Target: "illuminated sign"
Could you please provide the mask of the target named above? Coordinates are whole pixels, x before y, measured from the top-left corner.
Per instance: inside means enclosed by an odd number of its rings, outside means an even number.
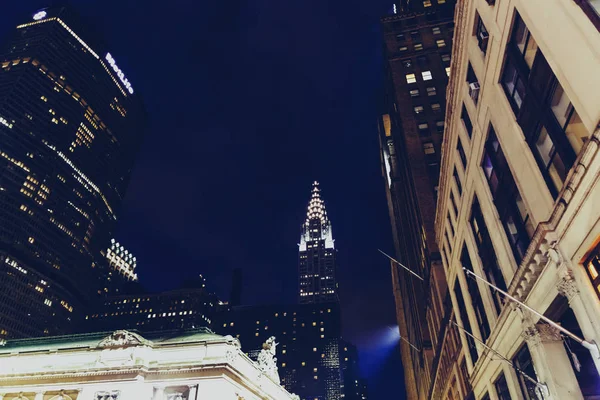
[[[5,118],[1,117],[0,118],[0,124],[1,124],[7,127],[12,129],[13,125],[13,124],[6,120]]]
[[[108,62],[117,75],[121,81],[125,86],[131,95],[132,94],[134,93],[133,89],[130,83],[124,74],[116,64],[115,60],[114,59],[111,55],[110,53],[107,53],[105,58]]]
[[[42,19],[46,17],[47,15],[46,11],[39,11],[33,15],[33,19],[37,21]]]

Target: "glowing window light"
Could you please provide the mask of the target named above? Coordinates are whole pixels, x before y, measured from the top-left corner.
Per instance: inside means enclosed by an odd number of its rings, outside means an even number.
[[[38,21],[46,17],[47,16],[47,12],[42,10],[43,11],[39,11],[33,15],[33,19],[36,21]]]
[[[2,117],[0,117],[0,124],[1,124],[11,129],[13,128],[13,124],[9,122],[9,121]]]

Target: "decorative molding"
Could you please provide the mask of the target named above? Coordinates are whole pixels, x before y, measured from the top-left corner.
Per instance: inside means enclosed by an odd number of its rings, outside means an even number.
[[[144,346],[151,345],[151,342],[140,335],[126,330],[117,330],[108,336],[98,343],[97,348],[122,348],[134,346]]]
[[[560,278],[557,284],[557,288],[560,294],[567,298],[570,303],[575,296],[579,294],[579,289],[578,289],[574,279],[573,274],[571,270],[567,269],[565,274]]]

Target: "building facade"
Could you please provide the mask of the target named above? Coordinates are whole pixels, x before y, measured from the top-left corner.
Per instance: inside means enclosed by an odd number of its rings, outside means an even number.
[[[110,247],[106,249],[106,257],[108,264],[110,277],[120,281],[131,282],[138,282],[138,277],[135,271],[137,264],[137,258],[114,239],[111,239],[111,243]]]
[[[596,94],[600,89],[600,18],[596,1],[528,0],[476,0],[458,2],[451,79],[449,83],[440,190],[435,226],[454,311],[470,381],[477,399],[594,399],[600,396],[600,356],[597,345],[600,341],[600,184],[600,129],[600,103]],[[536,311],[531,311],[505,296],[496,287]],[[492,357],[481,341],[500,355]]]
[[[336,278],[337,269],[336,258],[336,251],[332,231],[331,223],[328,218],[324,202],[321,197],[319,183],[315,181],[312,186],[311,197],[308,207],[306,220],[302,227],[302,231],[299,246],[299,304],[322,303],[338,301],[338,286]]]
[[[164,332],[144,335],[122,330],[111,333],[101,333],[9,341],[6,346],[0,348],[0,399],[9,400],[187,400],[293,400],[299,398],[288,392],[265,374],[261,368],[241,351],[239,341],[233,338],[216,335],[209,330],[202,329],[180,332]]]
[[[384,111],[379,121],[379,132],[382,166],[393,237],[395,258],[403,267],[392,261],[391,267],[398,325],[402,339],[401,350],[407,398],[412,399],[447,398],[449,392],[457,398],[468,398],[471,390],[456,356],[460,350],[458,335],[447,328],[452,310],[440,253],[434,232],[441,150],[445,128],[446,90],[450,69],[453,40],[455,0],[427,0],[423,1],[396,1],[393,14],[381,18],[383,33],[386,77]],[[405,271],[405,266],[415,274]]]
[[[101,299],[97,305],[86,317],[83,331],[90,332],[102,330],[134,329],[141,332],[148,332],[164,330],[187,329],[206,327],[210,328],[219,303],[217,296],[206,289],[206,280],[200,275],[193,284],[174,290],[156,293],[138,293],[110,296]]]
[[[248,306],[236,307],[218,314],[215,319],[214,328],[219,334],[230,335],[239,339],[251,360],[257,358],[263,344],[270,336],[274,336],[279,344],[278,364],[281,383],[287,390],[299,395],[301,399],[336,400],[342,399],[342,389],[343,381],[340,348],[341,350],[341,326],[339,306],[336,302],[314,304],[259,306]]]
[[[0,228],[0,336],[10,338],[40,335],[53,335],[69,331],[72,324],[81,321],[84,306],[92,296],[106,289],[106,262],[101,253],[109,245],[137,150],[142,140],[144,121],[142,106],[130,83],[110,55],[68,8],[39,10],[27,21],[17,26],[12,36],[0,50]]]

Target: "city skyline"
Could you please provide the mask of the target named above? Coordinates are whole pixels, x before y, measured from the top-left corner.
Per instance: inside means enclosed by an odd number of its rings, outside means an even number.
[[[395,344],[372,347],[395,324],[388,264],[376,251],[391,248],[385,201],[383,197],[375,133],[381,73],[379,17],[392,9],[387,1],[375,2],[363,10],[340,3],[336,5],[258,4],[251,9],[236,5],[213,4],[201,10],[188,5],[166,9],[157,3],[147,3],[142,10],[134,2],[89,2],[75,5],[92,29],[105,33],[114,59],[145,103],[152,124],[141,150],[114,239],[136,256],[139,282],[155,291],[176,287],[187,277],[202,272],[221,297],[228,295],[233,268],[244,267],[244,304],[295,302],[297,298],[298,227],[304,220],[307,187],[316,179],[327,189],[327,203],[331,218],[336,222],[336,245],[340,244],[339,261],[345,271],[339,278],[345,336],[359,346],[361,362],[370,371],[370,390],[375,397],[378,389],[371,382],[385,381],[383,393],[396,393],[402,390],[396,379],[400,367]],[[0,16],[0,33],[7,34],[6,29],[46,5],[42,0],[13,5]],[[321,30],[306,32],[302,18],[283,27],[278,17],[292,13],[306,16]],[[169,59],[169,64],[154,63],[160,48],[180,55]],[[284,43],[303,35],[306,45],[293,50]],[[343,44],[349,51],[330,52],[335,41]],[[225,43],[238,43],[235,51],[226,50]],[[165,27],[159,35],[154,22],[159,20]],[[368,279],[355,279],[365,270],[369,271]],[[337,18],[332,18],[329,7],[337,9]],[[101,21],[112,21],[110,28],[102,27]],[[217,21],[230,21],[227,30]],[[368,307],[359,297],[370,298]]]

